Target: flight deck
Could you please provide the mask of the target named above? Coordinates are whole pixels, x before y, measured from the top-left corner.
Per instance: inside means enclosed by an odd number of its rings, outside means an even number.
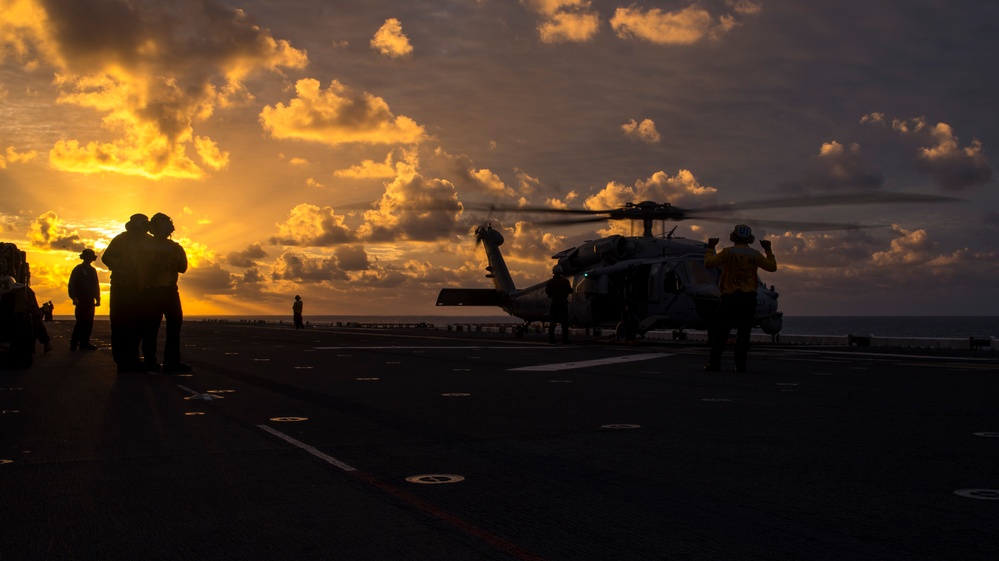
[[[182,330],[182,359],[195,367],[187,374],[117,374],[108,349],[108,323],[99,321],[94,331],[102,350],[69,352],[70,321],[47,323],[56,349],[36,358],[31,369],[0,371],[0,559],[519,560],[833,560],[994,559],[999,543],[995,522],[999,517],[999,361],[992,354],[776,345],[754,345],[747,374],[733,372],[729,347],[721,372],[703,372],[708,349],[698,342],[648,341],[632,345],[586,337],[568,345],[549,345],[544,337],[418,329],[313,328],[297,331],[290,326],[187,322]]]

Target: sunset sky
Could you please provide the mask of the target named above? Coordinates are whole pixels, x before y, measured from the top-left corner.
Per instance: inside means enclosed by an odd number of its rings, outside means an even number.
[[[995,170],[999,137],[999,3],[976,0],[934,1],[912,0],[805,2],[798,0],[618,1],[588,0],[274,0],[0,0],[0,239],[27,251],[39,300],[54,300],[57,314],[73,313],[64,286],[82,248],[103,249],[134,212],[170,214],[192,266],[179,282],[187,315],[287,314],[299,293],[309,315],[456,313],[433,305],[443,286],[489,287],[483,255],[469,232],[487,218],[507,236],[504,251],[519,287],[548,278],[554,252],[609,233],[632,233],[630,224],[539,228],[537,215],[476,211],[485,204],[603,209],[648,199],[688,207],[788,196],[897,192],[954,196],[958,203],[749,210],[738,220],[789,219],[870,224],[879,227],[837,232],[797,232],[755,227],[758,236],[772,239],[780,270],[763,278],[781,293],[781,308],[787,315],[999,315],[999,197]],[[732,223],[679,222],[680,237],[727,239]],[[96,262],[105,292],[109,273]]]

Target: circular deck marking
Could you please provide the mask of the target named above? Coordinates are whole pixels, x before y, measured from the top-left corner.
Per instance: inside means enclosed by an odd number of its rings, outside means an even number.
[[[438,484],[447,484],[460,482],[465,479],[463,476],[451,474],[427,474],[423,475],[420,475],[408,477],[405,480],[411,483],[431,485]]]
[[[256,358],[252,360],[256,362],[268,362],[272,359],[266,358]]]
[[[9,459],[0,459],[0,465],[5,465],[9,464],[14,463],[14,461]]]
[[[275,417],[270,419],[270,421],[279,422],[298,422],[307,421],[309,418],[301,417]]]
[[[204,415],[204,412],[187,412],[183,415],[188,416],[199,416]]]
[[[963,489],[953,492],[961,497],[983,500],[999,500],[999,489]]]
[[[336,356],[341,357],[350,357],[353,355],[349,354],[339,354]]]
[[[731,402],[732,400],[728,398],[702,398],[701,401],[708,402]]]
[[[600,428],[607,429],[612,429],[616,430],[623,429],[636,429],[641,427],[641,425],[633,424],[607,424],[605,425],[601,425]]]
[[[466,397],[472,395],[469,393],[443,393],[442,396],[447,397]]]
[[[355,378],[356,381],[378,381],[381,379],[377,377],[358,377],[360,378]]]
[[[1,412],[0,410],[0,414],[17,414],[21,412],[18,410],[2,410]]]
[[[984,437],[995,438],[999,438],[999,432],[977,432],[973,435]]]
[[[191,374],[174,374],[174,376],[179,377],[193,377],[193,375]]]
[[[21,387],[8,387],[6,388],[1,388],[5,391],[20,391],[24,389]]]
[[[389,361],[384,364],[401,364],[401,362],[397,361]]]
[[[294,369],[313,369],[313,366],[295,366]]]
[[[240,353],[236,352],[225,352],[224,355],[237,355]]]

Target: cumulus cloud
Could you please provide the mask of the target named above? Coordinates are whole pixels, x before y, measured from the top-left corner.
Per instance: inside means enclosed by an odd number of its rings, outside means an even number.
[[[28,240],[33,247],[47,249],[60,249],[75,252],[80,252],[88,247],[76,230],[71,231],[65,227],[63,222],[54,211],[46,211],[31,223],[28,229]]]
[[[281,103],[265,107],[260,115],[261,124],[274,138],[307,140],[332,145],[347,143],[392,144],[417,144],[426,139],[425,129],[407,116],[394,116],[383,99],[368,93],[357,92],[335,80],[328,89],[322,91],[319,80],[301,79],[295,85],[297,97],[285,105]]]
[[[248,268],[260,265],[258,261],[264,258],[268,255],[263,248],[262,243],[258,242],[250,245],[244,250],[236,252],[232,252],[226,255],[226,261],[231,265],[237,267],[243,267]]]
[[[810,159],[799,180],[785,184],[783,188],[787,190],[802,191],[813,190],[830,192],[839,191],[874,190],[883,186],[884,178],[881,170],[867,162],[861,153],[861,146],[855,142],[844,146],[835,140],[822,144],[818,153]]]
[[[339,267],[344,271],[362,271],[370,269],[371,264],[364,246],[360,245],[350,245],[348,246],[341,246],[336,249],[335,256]]]
[[[655,123],[650,119],[644,119],[641,123],[637,123],[633,118],[620,127],[628,138],[650,144],[654,144],[660,142],[661,136],[656,127]]]
[[[610,21],[611,27],[621,39],[638,39],[661,45],[685,45],[695,43],[705,38],[718,38],[738,25],[735,15],[744,16],[758,14],[762,8],[762,3],[743,1],[727,2],[730,13],[723,13],[716,17],[697,2],[676,11],[665,11],[655,7],[644,12],[639,6],[619,7]]]
[[[335,280],[348,280],[348,275],[337,266],[336,259],[332,257],[311,257],[301,254],[287,251],[277,258],[271,268],[271,277],[275,280],[286,280],[298,282],[316,283],[327,282]]]
[[[625,204],[647,200],[658,202],[668,202],[676,206],[693,206],[712,203],[717,190],[712,187],[701,185],[694,175],[688,170],[679,170],[676,176],[670,176],[661,170],[645,180],[638,179],[632,187],[615,182],[610,182],[599,192],[586,198],[583,205],[588,209],[610,209],[619,207]]]
[[[212,295],[229,294],[237,284],[238,278],[230,272],[226,270],[216,263],[201,263],[199,266],[190,268],[181,278],[180,283],[184,291],[189,289],[199,294]]]
[[[933,144],[919,148],[917,156],[917,168],[933,176],[940,186],[947,190],[958,191],[992,181],[993,169],[985,156],[981,142],[975,137],[968,146],[961,147],[951,127],[944,123],[939,123],[927,131]]]
[[[929,262],[935,257],[934,253],[937,248],[937,243],[930,240],[928,233],[925,229],[908,230],[897,224],[893,224],[891,230],[894,237],[888,250],[875,253],[872,256],[873,263],[878,266],[916,265]]]
[[[360,163],[354,165],[347,169],[337,170],[334,172],[334,176],[339,177],[355,179],[382,178],[390,178],[394,177],[396,173],[396,169],[394,161],[396,152],[392,151],[387,154],[385,160],[381,162],[376,162],[373,160],[364,160]],[[409,160],[412,156],[407,156],[408,151],[403,151],[403,160]]]
[[[940,122],[930,127],[924,117],[910,119],[891,119],[890,128],[906,138],[914,141],[919,144],[914,155],[917,169],[921,172],[931,175],[942,189],[950,191],[960,191],[979,185],[990,182],[993,176],[993,169],[984,151],[982,143],[976,138],[963,148],[949,123]],[[861,124],[889,126],[888,120],[883,113],[870,113],[861,118]]]
[[[488,169],[477,169],[469,156],[465,155],[451,155],[438,146],[427,166],[427,172],[449,178],[458,190],[464,194],[486,195],[491,198],[514,198],[516,194],[513,189],[506,185],[497,174]]]
[[[835,268],[858,267],[870,260],[873,252],[882,245],[882,241],[863,230],[853,230],[843,233],[794,233],[786,232],[781,235],[767,238],[773,242],[775,253],[780,255],[781,267],[829,269]]]
[[[370,46],[384,56],[391,58],[404,58],[412,54],[413,48],[409,41],[408,37],[402,32],[402,26],[400,20],[393,18],[386,20],[382,26],[375,34],[370,42]]]
[[[401,240],[430,241],[445,238],[463,229],[459,226],[462,207],[458,200],[454,185],[448,180],[426,178],[413,167],[399,165],[397,178],[386,185],[386,190],[373,209],[364,213],[365,222],[357,231],[363,239],[375,241],[394,241]]]
[[[523,0],[521,2],[544,18],[537,28],[541,41],[545,43],[582,42],[589,40],[599,31],[600,23],[600,18],[596,11],[592,9],[590,0]]]
[[[205,138],[197,145],[194,127],[218,109],[253,99],[243,80],[255,72],[305,67],[306,55],[251,21],[244,12],[210,0],[181,0],[165,3],[154,0],[79,0],[72,2],[43,2],[39,0],[20,0],[6,5],[0,23],[0,57],[11,56],[31,67],[46,65],[56,68],[55,86],[60,89],[59,103],[92,109],[101,115],[103,126],[119,136],[111,141],[61,139],[49,153],[50,164],[57,169],[81,173],[113,172],[150,178],[202,178],[206,173],[187,153],[192,147],[210,169],[219,169],[224,163],[223,153]]]
[[[317,206],[303,203],[298,205],[291,210],[286,221],[278,224],[278,233],[270,239],[272,243],[289,246],[302,246],[323,247],[355,241],[355,237],[351,230],[344,222],[344,217],[336,214],[333,208],[327,206],[321,208]]]

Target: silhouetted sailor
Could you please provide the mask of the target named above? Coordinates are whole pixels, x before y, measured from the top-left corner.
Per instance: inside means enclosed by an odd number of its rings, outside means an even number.
[[[303,314],[302,316],[304,304],[300,296],[296,294],[295,301],[293,305],[293,318],[296,329],[304,329]]]
[[[70,350],[75,351],[78,347],[82,350],[96,350],[96,346],[89,343],[94,324],[95,308],[100,305],[101,296],[97,273],[92,264],[98,257],[92,249],[86,249],[80,254],[80,258],[83,262],[75,267],[71,273],[68,285],[68,293],[75,307],[75,323],[70,342]]]
[[[183,320],[183,314],[178,285],[179,274],[185,273],[188,267],[186,252],[181,245],[169,238],[175,229],[172,219],[165,214],[157,213],[150,219],[149,230],[151,236],[144,241],[142,255],[139,264],[139,282],[149,313],[146,322],[142,345],[146,369],[154,371],[160,366],[156,363],[157,336],[162,320],[166,319],[166,334],[162,370],[166,372],[186,372],[193,368],[189,365],[181,362],[180,345],[180,333]]]
[[[555,331],[556,323],[561,324],[562,330],[561,343],[569,343],[569,321],[568,298],[573,292],[572,286],[568,279],[563,276],[563,271],[561,265],[556,265],[553,269],[553,276],[546,284],[545,293],[551,300],[550,304],[549,325],[548,330],[550,343],[555,344]]]
[[[717,317],[711,333],[711,346],[709,362],[703,367],[709,371],[719,371],[721,358],[733,326],[737,331],[735,349],[736,372],[745,372],[756,307],[759,268],[772,272],[777,270],[777,264],[769,241],[761,239],[760,244],[765,252],[766,256],[748,246],[756,240],[749,226],[739,223],[730,235],[730,239],[735,245],[716,254],[715,248],[720,239],[712,238],[708,239],[704,263],[707,268],[722,268],[719,284],[721,299]]]
[[[102,254],[101,259],[111,272],[110,283],[110,300],[109,315],[111,331],[112,355],[119,372],[142,372],[144,368],[139,357],[139,350],[144,317],[143,302],[140,295],[138,276],[138,260],[143,248],[144,241],[149,237],[147,233],[149,224],[148,217],[143,214],[133,214],[125,226],[126,231],[114,237]]]

